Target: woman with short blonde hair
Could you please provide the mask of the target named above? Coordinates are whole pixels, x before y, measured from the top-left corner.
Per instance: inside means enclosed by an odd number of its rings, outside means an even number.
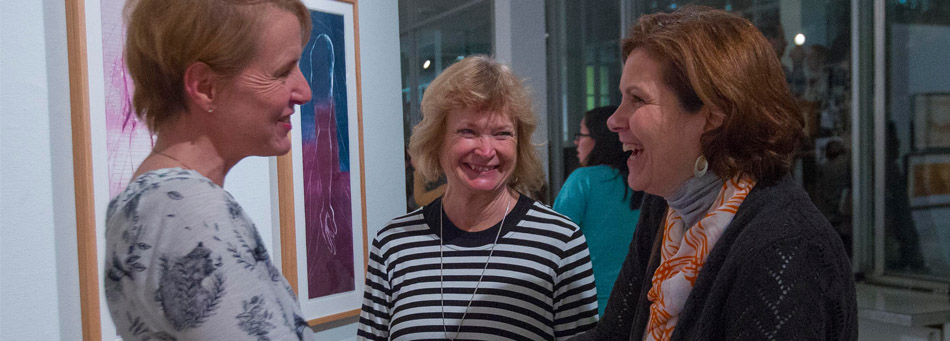
[[[312,91],[297,65],[311,28],[310,14],[299,0],[138,0],[127,3],[128,31],[124,58],[135,86],[132,102],[136,113],[156,136],[153,149],[135,171],[132,182],[110,202],[106,217],[106,261],[104,279],[106,302],[119,335],[125,340],[229,340],[248,339],[313,340],[313,335],[302,314],[294,292],[273,263],[253,222],[222,185],[229,170],[246,156],[278,156],[290,151],[290,118],[296,106],[309,101]]]
[[[414,129],[409,149],[414,164],[429,181],[445,174],[446,188],[442,197],[407,215],[395,218],[380,230],[371,247],[358,338],[373,340],[496,339],[562,340],[592,328],[597,320],[596,290],[585,238],[575,223],[526,195],[542,185],[542,174],[534,146],[529,142],[536,123],[527,91],[508,67],[485,56],[470,56],[449,67],[430,84],[422,101],[423,121]]]

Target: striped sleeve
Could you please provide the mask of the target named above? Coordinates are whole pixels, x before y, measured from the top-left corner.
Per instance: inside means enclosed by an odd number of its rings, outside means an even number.
[[[387,340],[389,336],[389,330],[392,307],[390,282],[385,270],[385,262],[381,257],[379,237],[377,237],[373,242],[368,263],[365,285],[365,291],[359,321],[357,340]]]
[[[555,280],[554,304],[555,318],[554,322],[555,336],[557,340],[567,339],[592,329],[596,326],[598,319],[598,308],[596,286],[590,256],[585,237],[579,228],[574,225],[574,230],[563,251]]]

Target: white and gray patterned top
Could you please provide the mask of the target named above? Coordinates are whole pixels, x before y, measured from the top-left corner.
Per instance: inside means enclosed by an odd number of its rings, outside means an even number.
[[[109,310],[120,335],[124,340],[313,340],[313,335],[303,318],[295,296],[287,282],[272,263],[255,226],[228,192],[197,172],[178,168],[150,171],[138,177],[120,194],[109,203],[106,219],[106,262],[104,283]]]

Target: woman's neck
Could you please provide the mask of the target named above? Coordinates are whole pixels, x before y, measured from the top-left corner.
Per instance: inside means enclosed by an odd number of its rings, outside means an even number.
[[[195,129],[194,125],[170,123],[168,128],[159,130],[152,152],[142,163],[137,170],[133,178],[146,172],[157,169],[177,167],[194,170],[206,177],[216,184],[223,187],[226,174],[236,163],[239,159],[230,161],[224,156],[208,136]]]
[[[725,181],[709,170],[703,177],[691,177],[678,188],[670,197],[666,198],[668,205],[682,217],[687,229],[692,226],[701,219],[713,204]]]
[[[469,232],[476,232],[488,229],[502,219],[510,209],[512,204],[517,201],[519,195],[506,188],[490,193],[468,193],[455,189],[448,184],[442,200],[442,205],[447,217],[460,229]]]

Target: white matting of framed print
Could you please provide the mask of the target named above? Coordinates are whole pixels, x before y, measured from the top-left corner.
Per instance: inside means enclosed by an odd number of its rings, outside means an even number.
[[[135,168],[149,153],[153,144],[153,138],[144,124],[133,115],[131,103],[132,83],[127,73],[122,55],[125,29],[122,17],[125,0],[66,0],[71,119],[72,123],[73,160],[77,227],[78,257],[82,332],[84,340],[114,340],[118,338],[106,304],[101,274],[105,263],[104,219],[109,199],[120,192],[130,180]]]
[[[289,154],[278,158],[277,166],[278,200],[281,231],[281,260],[283,273],[297,292],[304,317],[311,326],[358,315],[362,302],[366,257],[366,216],[363,162],[361,102],[360,98],[357,6],[355,1],[303,0],[309,10],[313,24],[309,42],[304,48],[299,65],[311,88],[312,100],[300,106],[298,114],[292,117],[293,129],[291,133],[293,148]]]

